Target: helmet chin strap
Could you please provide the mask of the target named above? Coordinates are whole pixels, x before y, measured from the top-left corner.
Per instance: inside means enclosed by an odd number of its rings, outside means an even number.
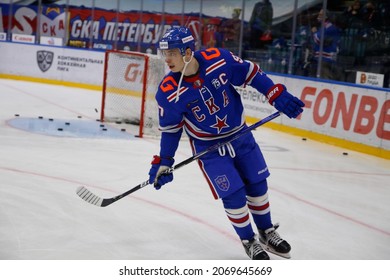
[[[194,52],[191,53],[191,57],[188,62],[185,60],[185,56],[182,57],[184,64],[183,70],[181,72],[181,76],[179,81],[178,86],[176,93],[175,102],[176,104],[179,100],[179,94],[181,85],[184,75],[185,72],[188,65],[192,60],[193,58]]]

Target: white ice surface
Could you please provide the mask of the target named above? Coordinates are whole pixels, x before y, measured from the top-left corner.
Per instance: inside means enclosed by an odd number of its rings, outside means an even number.
[[[220,201],[215,201],[196,163],[184,167],[176,172],[174,181],[157,192],[150,185],[105,208],[100,208],[86,203],[75,194],[76,188],[83,184],[101,197],[110,197],[120,194],[146,180],[152,155],[158,153],[160,143],[155,139],[130,139],[67,137],[49,136],[15,128],[9,123],[14,119],[43,117],[61,120],[95,121],[99,116],[95,109],[100,107],[100,92],[52,85],[0,79],[0,259],[7,260],[86,259],[99,260],[164,259],[169,260],[248,259],[231,225],[226,217]],[[292,258],[298,260],[345,260],[390,259],[390,161],[293,136],[262,127],[254,132],[260,144],[271,172],[269,192],[273,221],[281,224],[279,233],[292,244]],[[182,141],[176,157],[176,164],[192,155],[187,141]]]

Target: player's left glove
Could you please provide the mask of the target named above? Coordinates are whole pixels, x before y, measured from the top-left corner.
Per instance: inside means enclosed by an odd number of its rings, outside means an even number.
[[[276,84],[267,92],[266,96],[268,99],[270,104],[274,106],[277,110],[285,114],[290,118],[295,118],[303,112],[303,108],[305,105],[301,100],[289,93],[284,85],[280,84]]]
[[[170,158],[166,158],[155,155],[153,158],[152,163],[151,161],[152,166],[149,172],[149,183],[154,185],[155,189],[160,190],[161,186],[172,181],[173,180],[173,176],[172,172],[166,173],[163,172],[167,171],[173,165],[174,161],[174,159]]]

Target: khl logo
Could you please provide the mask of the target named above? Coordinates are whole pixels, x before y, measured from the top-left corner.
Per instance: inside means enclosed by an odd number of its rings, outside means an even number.
[[[42,72],[46,72],[51,66],[53,62],[54,58],[54,53],[49,51],[45,51],[41,50],[43,51],[37,51],[37,62],[39,67]]]

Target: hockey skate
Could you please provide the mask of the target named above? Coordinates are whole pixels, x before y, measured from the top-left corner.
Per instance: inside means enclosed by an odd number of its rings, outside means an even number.
[[[268,229],[264,230],[264,231],[259,229],[260,239],[262,246],[265,250],[269,252],[285,258],[291,258],[290,252],[291,248],[290,244],[286,241],[280,237],[280,236],[276,231],[276,230],[279,226],[280,225],[276,224],[274,226]]]
[[[242,243],[246,252],[250,259],[255,260],[268,260],[270,259],[268,255],[264,250],[261,245],[256,235],[250,240],[242,240]]]

